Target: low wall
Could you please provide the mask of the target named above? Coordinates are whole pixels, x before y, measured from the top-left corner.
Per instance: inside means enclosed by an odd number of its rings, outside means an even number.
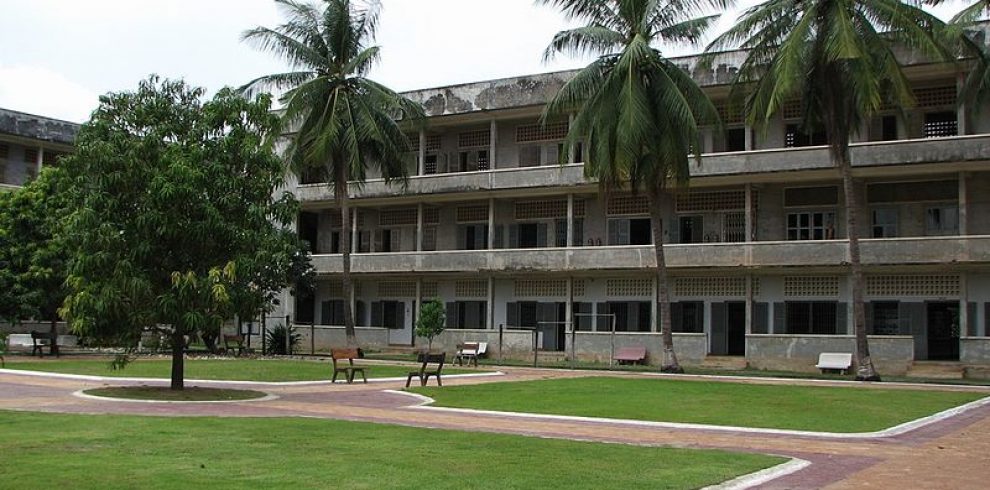
[[[313,346],[317,352],[328,352],[331,348],[344,347],[348,346],[344,326],[326,326],[294,325],[293,332],[301,336],[295,352],[304,354],[310,352]],[[382,348],[388,345],[390,331],[384,328],[374,327],[355,327],[355,333],[358,345],[363,348]],[[252,338],[252,344],[257,341]]]
[[[960,339],[960,362],[970,364],[990,364],[990,337],[965,337]]]
[[[579,360],[584,360],[602,362],[608,362],[610,358],[612,337],[611,333],[605,332],[579,332],[575,336],[575,352]],[[616,332],[614,338],[616,350],[625,347],[645,347],[647,351],[647,363],[659,366],[662,362],[662,335],[658,333],[636,332]],[[702,333],[673,333],[674,350],[680,363],[684,365],[698,365],[704,360],[707,350],[707,336]],[[568,354],[571,348],[571,335],[566,338]]]
[[[457,345],[467,342],[488,342],[487,353],[488,358],[497,359],[499,355],[499,330],[475,329],[449,329],[440,334],[433,342],[433,351],[455,352]],[[533,345],[532,330],[521,330],[505,329],[502,336],[502,358],[530,359]],[[423,338],[416,338],[416,345],[425,348],[429,342]]]
[[[747,335],[747,360],[750,366],[757,369],[817,372],[816,364],[820,353],[827,352],[855,353],[855,337],[850,335],[787,335],[771,334],[769,335]],[[914,360],[914,341],[912,336],[869,336],[868,340],[872,359],[877,370],[882,374],[900,375],[906,373]]]
[[[23,322],[18,324],[0,323],[0,332],[11,334],[31,333],[33,331],[49,332],[51,327],[50,322]],[[57,328],[59,335],[66,335],[70,334],[66,322],[57,322]]]

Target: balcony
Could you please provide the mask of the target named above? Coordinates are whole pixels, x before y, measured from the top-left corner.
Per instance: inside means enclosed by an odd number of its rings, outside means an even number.
[[[583,176],[583,164],[569,164],[562,166],[550,166],[500,169],[485,171],[416,176],[410,178],[405,190],[398,184],[389,186],[379,179],[368,180],[361,188],[351,186],[351,196],[355,199],[377,199],[408,195],[434,195],[506,190],[571,187],[595,183]],[[873,167],[948,162],[961,162],[990,160],[990,134],[932,139],[861,143],[851,144],[851,156],[854,167]],[[832,167],[826,147],[807,147],[710,154],[705,154],[701,165],[691,164],[691,175],[696,178],[827,169]],[[334,197],[326,184],[303,184],[296,187],[297,198],[303,202],[330,202]]]
[[[359,254],[353,255],[352,270],[358,274],[404,273],[429,273],[501,272],[505,273],[579,271],[611,271],[634,270],[655,267],[653,246],[615,246],[604,247],[552,248]],[[844,240],[824,241],[731,243],[670,245],[665,246],[667,267],[683,270],[732,267],[768,268],[775,267],[817,267],[840,266],[848,262],[848,247]],[[861,254],[864,265],[933,265],[957,263],[990,263],[990,235],[959,237],[928,237],[861,240]],[[342,270],[340,255],[313,255],[313,264],[319,274],[339,274]]]

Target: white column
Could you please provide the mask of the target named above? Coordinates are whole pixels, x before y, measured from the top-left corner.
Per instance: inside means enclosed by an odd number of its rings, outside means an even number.
[[[498,130],[497,121],[493,119],[490,122],[489,167],[490,170],[494,170],[496,167],[496,154],[497,148]]]
[[[570,328],[564,333],[569,333],[570,329],[576,328],[576,323],[574,322],[573,311],[573,278],[568,275],[566,283],[566,288],[565,321]],[[566,336],[569,340],[570,335]],[[567,343],[565,339],[565,347]]]
[[[660,323],[658,305],[659,300],[658,295],[658,280],[655,273],[652,278],[651,311],[651,332],[660,332],[659,325]]]
[[[36,171],[36,176],[40,176],[41,169],[42,169],[45,151],[43,147],[39,147],[37,152]]]
[[[351,235],[351,252],[356,253],[358,249],[359,240],[358,239],[358,212],[357,208],[352,208]]]
[[[746,275],[746,288],[745,311],[745,337],[752,333],[754,306],[753,304],[754,298],[753,278],[751,274]],[[748,355],[748,339],[744,338],[744,357]]]
[[[753,241],[753,229],[754,223],[752,195],[752,183],[747,182],[745,186],[745,234],[744,241],[749,242]]]
[[[568,194],[567,207],[567,224],[566,247],[573,247],[574,245],[574,194]]]
[[[423,217],[424,211],[422,202],[417,205],[417,220],[415,236],[415,251],[422,251],[423,233]]]
[[[970,323],[968,304],[968,294],[967,273],[961,273],[960,276],[959,323],[959,337],[967,337],[969,334],[969,321]]]
[[[576,147],[573,143],[568,146],[568,163],[576,163]],[[575,115],[572,113],[568,115],[568,130],[574,125]]]
[[[417,170],[417,175],[425,175],[426,134],[425,130],[420,130],[418,135],[419,139],[418,165]]]
[[[486,319],[486,328],[490,330],[495,329],[494,320],[495,298],[495,289],[493,276],[489,275],[487,286],[487,295],[488,305]]]
[[[967,176],[966,172],[959,172],[958,179],[958,232],[960,236],[964,236],[968,234],[968,193]]]
[[[422,300],[422,279],[417,277],[416,284],[416,288],[414,306],[414,318],[418,319],[421,310]],[[414,330],[415,328],[415,322],[414,324]]]
[[[754,149],[753,132],[752,127],[747,124],[744,128],[745,133],[744,138],[745,136],[745,150],[749,151]]]
[[[494,250],[495,219],[495,202],[494,198],[489,198],[488,205],[488,225],[487,248],[489,250]]]

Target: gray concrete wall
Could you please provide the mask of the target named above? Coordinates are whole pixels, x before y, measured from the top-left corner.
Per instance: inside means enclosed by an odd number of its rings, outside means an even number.
[[[347,342],[344,327],[318,326],[313,329],[306,325],[295,325],[294,332],[301,336],[296,352],[301,353],[309,353],[311,349],[311,338],[315,339],[315,351],[320,352],[329,352],[330,348],[347,347]],[[355,331],[358,345],[363,348],[380,349],[388,346],[389,330],[384,328],[368,327],[356,327]],[[258,339],[252,338],[252,347]]]
[[[974,337],[970,337],[960,339],[960,362],[970,364],[990,364],[990,337],[984,337],[980,338]]]
[[[824,352],[855,353],[855,337],[848,335],[747,335],[747,359],[751,367],[758,369],[815,372],[819,354]],[[871,353],[874,363],[881,374],[900,375],[906,373],[914,359],[914,339],[909,336],[870,336],[869,340]]]
[[[0,332],[11,334],[16,334],[29,333],[32,331],[50,332],[50,322],[24,322],[14,325],[7,323],[0,323]],[[71,334],[66,323],[64,322],[57,322],[57,332],[61,335]]]
[[[576,337],[575,352],[579,360],[603,362],[608,362],[611,355],[612,334],[603,332],[577,332]],[[645,347],[647,351],[647,362],[652,365],[660,365],[662,361],[662,336],[658,333],[619,332],[614,335],[615,350],[625,347]],[[674,349],[680,363],[684,365],[699,365],[704,359],[707,352],[707,335],[703,334],[674,333]],[[571,335],[567,334],[567,352],[570,352]]]

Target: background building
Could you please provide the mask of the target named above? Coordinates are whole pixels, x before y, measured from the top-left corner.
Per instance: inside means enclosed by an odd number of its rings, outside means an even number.
[[[60,156],[71,150],[79,125],[74,123],[0,108],[0,191],[10,190],[20,186],[36,177],[42,166],[56,164]]]

